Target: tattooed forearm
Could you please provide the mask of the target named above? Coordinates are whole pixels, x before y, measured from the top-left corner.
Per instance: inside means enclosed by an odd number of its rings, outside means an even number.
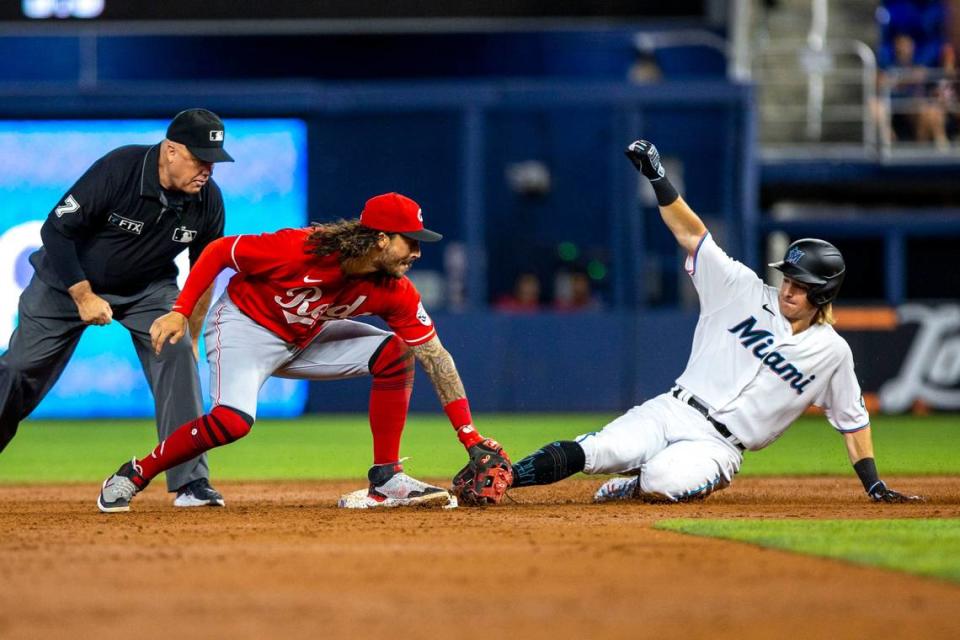
[[[452,357],[442,345],[439,339],[435,337],[423,344],[411,347],[413,353],[429,377],[440,399],[442,405],[446,405],[455,400],[466,397],[465,391]]]

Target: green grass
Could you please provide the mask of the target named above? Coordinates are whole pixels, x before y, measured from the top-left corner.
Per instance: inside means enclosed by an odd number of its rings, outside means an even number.
[[[210,452],[210,464],[217,479],[331,479],[364,477],[372,458],[372,441],[366,415],[358,414],[312,416],[294,420],[259,420],[250,435],[234,443]],[[23,422],[16,437],[0,456],[0,483],[98,481],[130,457],[146,455],[157,444],[154,423],[145,420],[83,421],[37,421]],[[571,437],[596,428],[613,416],[580,415],[477,416],[478,425],[484,435],[501,438],[515,458],[534,450],[551,439]],[[444,415],[416,414],[409,418],[402,442],[401,455],[411,457],[407,469],[419,476],[452,476],[466,461],[465,453]]]
[[[250,436],[210,453],[216,479],[253,479],[356,478],[364,476],[371,458],[371,440],[366,415],[322,415],[287,421],[267,420],[258,422]],[[0,483],[98,481],[128,457],[146,455],[156,443],[153,423],[145,420],[113,421],[27,421],[21,425],[19,434],[0,456]],[[873,426],[880,474],[960,474],[960,420],[950,414],[926,417],[878,417]],[[852,475],[842,439],[822,418],[804,418],[791,428],[782,439],[761,452],[747,452],[741,475]],[[516,460],[546,443],[598,429],[613,418],[612,414],[519,414],[476,416],[481,433],[498,438]],[[401,455],[413,457],[407,468],[419,476],[451,476],[465,461],[465,456],[446,418],[440,413],[411,415],[404,437]]]
[[[911,416],[872,416],[872,432],[878,469],[883,477],[889,474],[912,475],[950,475],[960,473],[960,414],[940,414],[923,417]],[[781,439],[759,452],[747,452],[741,475],[745,476],[802,475],[831,475],[852,473],[842,436],[822,417],[805,417],[792,426]]]
[[[960,519],[834,520],[702,520],[676,519],[657,522],[656,528],[703,536],[746,542],[764,547],[796,552],[960,582]]]

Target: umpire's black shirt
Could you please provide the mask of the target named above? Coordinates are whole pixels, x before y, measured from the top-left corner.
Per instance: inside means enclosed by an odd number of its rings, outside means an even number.
[[[224,234],[224,205],[219,188],[211,178],[197,195],[164,190],[159,183],[159,144],[153,146],[131,145],[115,149],[93,164],[49,214],[41,232],[45,244],[29,258],[38,277],[50,286],[64,290],[86,278],[95,294],[131,295],[155,281],[176,278],[178,271],[173,259],[187,247],[192,265],[207,245]]]

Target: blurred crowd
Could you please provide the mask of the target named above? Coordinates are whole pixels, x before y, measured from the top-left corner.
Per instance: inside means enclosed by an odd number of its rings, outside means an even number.
[[[593,292],[590,279],[586,272],[562,270],[555,273],[553,279],[553,299],[548,301],[545,297],[540,278],[536,273],[530,272],[520,273],[516,279],[512,292],[502,296],[495,301],[494,307],[498,311],[517,314],[524,314],[548,311],[569,313],[595,311],[602,309],[602,303],[599,297]]]
[[[879,126],[881,141],[885,146],[903,142],[931,143],[941,150],[948,150],[960,129],[960,105],[957,98],[956,52],[949,36],[948,4],[943,0],[883,0],[876,14],[880,35],[877,57],[880,70],[878,76],[878,98],[874,105],[874,114]]]

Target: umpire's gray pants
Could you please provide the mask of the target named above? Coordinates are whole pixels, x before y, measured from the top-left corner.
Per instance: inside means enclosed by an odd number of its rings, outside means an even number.
[[[0,452],[15,435],[19,423],[33,411],[57,380],[74,352],[83,332],[88,327],[80,319],[75,303],[67,293],[47,285],[35,275],[19,299],[19,322],[11,338],[7,352],[0,357]],[[154,397],[158,439],[162,441],[181,425],[195,419],[203,413],[198,371],[189,334],[174,345],[166,345],[158,357],[153,351],[148,330],[155,319],[169,311],[179,292],[175,282],[166,280],[153,283],[138,293],[128,296],[101,295],[112,306],[113,318],[129,330],[133,343]],[[206,455],[201,456],[166,471],[167,489],[173,491],[196,478],[209,477]]]

